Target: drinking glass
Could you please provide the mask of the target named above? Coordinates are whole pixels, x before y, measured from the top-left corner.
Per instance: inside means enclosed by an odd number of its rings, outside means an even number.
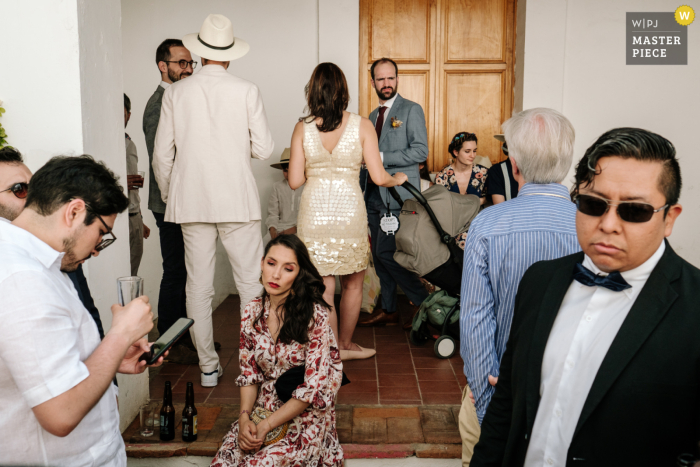
[[[156,412],[155,405],[149,403],[141,406],[140,411],[140,432],[141,436],[146,437],[151,437],[154,433],[154,417],[156,416]]]
[[[124,306],[136,298],[143,295],[143,278],[136,276],[125,276],[117,279],[118,291],[118,301],[119,305]]]

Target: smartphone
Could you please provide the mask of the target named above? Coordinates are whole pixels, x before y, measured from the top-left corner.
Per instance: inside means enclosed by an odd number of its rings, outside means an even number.
[[[168,350],[172,347],[177,340],[194,324],[194,320],[187,318],[180,318],[154,343],[153,343],[149,352],[145,352],[139,357],[139,361],[146,361],[148,365],[152,365],[156,363],[159,358]]]

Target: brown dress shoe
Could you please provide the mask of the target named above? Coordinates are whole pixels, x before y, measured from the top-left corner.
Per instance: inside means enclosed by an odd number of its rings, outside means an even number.
[[[366,327],[390,325],[395,325],[399,324],[399,319],[398,312],[390,313],[386,313],[382,308],[376,308],[370,315],[366,315],[361,318],[358,322],[357,326],[362,327]]]

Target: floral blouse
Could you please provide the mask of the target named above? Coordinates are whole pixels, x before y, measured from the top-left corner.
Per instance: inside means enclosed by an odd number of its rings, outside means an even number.
[[[465,194],[475,195],[481,198],[486,197],[486,182],[488,174],[488,169],[478,164],[474,164],[472,170],[470,180]],[[451,192],[460,193],[460,189],[458,185],[453,167],[450,163],[441,170],[436,176],[435,183],[443,185]],[[455,239],[460,248],[464,249],[466,241],[467,232],[463,232],[455,237]]]
[[[314,306],[314,318],[309,327],[309,341],[305,344],[294,342],[287,344],[273,340],[267,325],[270,309],[269,299],[265,301],[264,311],[261,297],[248,303],[242,318],[239,357],[241,374],[236,381],[237,386],[260,385],[258,396],[254,407],[261,407],[274,412],[283,405],[276,392],[274,384],[281,374],[296,366],[305,365],[306,371],[303,384],[293,392],[292,397],[310,404],[305,411],[291,421],[289,429],[284,438],[269,446],[264,446],[257,453],[243,454],[238,445],[238,422],[234,422],[211,466],[219,467],[268,466],[343,466],[343,453],[336,431],[335,401],[342,382],[342,365],[337,344],[329,323],[328,310],[318,305]],[[252,324],[262,311],[264,316],[256,323]]]

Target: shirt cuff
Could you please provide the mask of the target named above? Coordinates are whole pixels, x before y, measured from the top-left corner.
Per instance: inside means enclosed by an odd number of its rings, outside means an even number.
[[[380,152],[380,157],[383,164],[384,161],[383,152]]]
[[[89,376],[89,371],[84,363],[80,362],[76,367],[62,375],[24,392],[23,396],[27,403],[32,408],[39,405],[64,393],[76,386]]]

